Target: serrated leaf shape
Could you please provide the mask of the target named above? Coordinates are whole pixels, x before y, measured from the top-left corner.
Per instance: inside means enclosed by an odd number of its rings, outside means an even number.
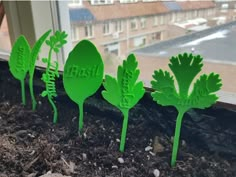
[[[10,55],[9,64],[10,70],[12,74],[15,78],[19,80],[23,80],[25,77],[29,69],[29,63],[30,51],[30,47],[25,37],[24,36],[20,36],[14,44]]]
[[[164,71],[160,69],[159,71],[155,71],[153,76],[154,80],[152,81],[151,82],[152,88],[156,91],[150,94],[152,95],[154,101],[155,101],[163,106],[175,106],[177,103],[179,98],[178,97],[174,83],[174,79],[173,78],[168,71]]]
[[[30,67],[29,71],[30,69],[30,74],[33,75],[35,67],[35,63],[37,59],[38,55],[43,44],[51,32],[51,30],[49,30],[43,34],[36,42],[32,49],[29,62]]]
[[[190,96],[189,95],[189,100],[192,100],[188,102],[191,103],[191,107],[194,108],[199,108],[201,109],[209,107],[216,102],[218,98],[214,92],[219,91],[222,85],[218,74],[210,73],[212,74],[207,75],[205,74],[199,77],[201,78],[199,79],[195,82],[193,90]]]
[[[203,65],[202,61],[202,57],[200,55],[194,56],[191,54],[184,53],[183,55],[181,54],[180,54],[176,57],[172,57],[170,60],[170,62],[169,66],[173,73],[178,83],[179,89],[179,94],[182,98],[186,98],[188,97],[188,93],[191,83],[198,73],[200,72]]]
[[[127,60],[123,60],[123,65],[118,67],[117,76],[117,81],[116,79],[109,76],[105,79],[109,79],[104,81],[104,86],[106,90],[102,92],[102,94],[107,101],[120,109],[121,111],[126,110],[131,108],[141,99],[144,94],[145,91],[143,87],[143,82],[139,81],[141,82],[136,83],[140,72],[137,68],[138,64],[134,55],[132,54],[128,56]]]
[[[102,91],[102,96],[111,104],[117,107],[119,106],[121,95],[121,93],[116,79],[108,75],[105,76],[105,81],[103,85],[105,89],[106,90]]]
[[[59,48],[60,48],[65,44],[67,43],[66,38],[68,35],[64,32],[66,31],[56,31],[54,35],[50,37],[50,40],[48,40],[47,39],[46,44],[52,48],[53,48],[54,52],[58,53],[59,52]]]

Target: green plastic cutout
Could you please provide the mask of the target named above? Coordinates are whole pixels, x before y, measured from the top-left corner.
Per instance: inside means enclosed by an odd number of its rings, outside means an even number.
[[[208,75],[204,74],[194,83],[192,91],[190,93],[190,87],[193,80],[201,70],[203,65],[202,61],[203,59],[200,55],[194,56],[191,54],[183,53],[185,54],[180,54],[176,57],[171,57],[169,66],[174,75],[174,78],[170,74],[168,71],[159,70],[154,72],[153,79],[155,80],[151,81],[152,87],[155,91],[151,94],[154,100],[158,103],[163,106],[173,106],[177,108],[178,114],[177,118],[174,138],[174,142],[172,152],[171,165],[173,168],[176,164],[177,153],[178,151],[180,133],[183,116],[185,112],[192,108],[196,108],[203,109],[209,107],[216,102],[218,98],[215,93],[217,91],[222,87],[221,80],[218,74],[212,73]],[[177,82],[178,86],[178,91],[174,83],[174,79],[175,78]]]
[[[29,61],[30,51],[30,47],[25,37],[24,36],[20,36],[14,44],[10,55],[9,64],[10,70],[12,74],[16,79],[20,80],[21,84],[21,88],[22,102],[24,106],[26,104],[25,91],[25,85],[24,81],[27,73],[29,69]]]
[[[36,108],[36,104],[37,104],[34,94],[33,85],[33,81],[35,68],[35,64],[38,57],[38,55],[43,44],[51,32],[51,30],[48,31],[41,36],[36,42],[32,49],[30,56],[29,65],[29,84],[30,92],[32,103],[32,110],[35,110]]]
[[[54,114],[53,119],[53,123],[57,123],[58,119],[57,107],[53,101],[53,98],[57,96],[55,83],[55,79],[56,77],[58,78],[59,77],[58,68],[58,62],[54,60],[54,64],[51,60],[52,56],[52,52],[58,53],[61,47],[67,42],[66,40],[67,34],[64,32],[56,31],[54,35],[50,37],[50,40],[46,40],[46,43],[50,48],[48,56],[48,58],[43,58],[42,61],[43,63],[47,64],[46,72],[42,75],[42,79],[45,83],[46,87],[46,91],[45,89],[42,93],[43,98],[44,97],[48,96],[47,97],[53,109]]]
[[[79,132],[81,132],[83,128],[83,106],[85,99],[94,94],[98,90],[102,83],[104,72],[104,65],[100,54],[94,45],[90,41],[86,40],[81,40],[70,53],[68,58],[64,67],[63,80],[64,87],[66,92],[70,98],[72,100],[78,105],[79,109],[79,123],[78,121]]]
[[[120,149],[121,152],[124,152],[126,138],[126,134],[128,125],[128,118],[129,110],[136,105],[138,101],[142,98],[145,92],[142,81],[137,82],[138,77],[140,73],[140,69],[137,69],[138,63],[136,60],[135,56],[132,54],[128,56],[127,60],[123,60],[123,65],[118,67],[117,75],[117,79],[112,77],[108,75],[105,76],[105,81],[103,85],[105,89],[106,90],[102,91],[102,96],[110,103],[116,107],[122,112],[124,117],[121,136]]]

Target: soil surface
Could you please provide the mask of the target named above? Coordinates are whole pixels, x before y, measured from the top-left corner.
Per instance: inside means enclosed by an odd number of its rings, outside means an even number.
[[[126,148],[124,153],[119,153],[119,141],[121,132],[122,120],[122,116],[120,112],[101,99],[100,92],[86,101],[84,119],[84,130],[82,134],[78,134],[77,125],[78,109],[76,105],[65,95],[60,82],[58,84],[58,92],[59,96],[55,99],[58,109],[59,123],[55,125],[51,122],[53,118],[52,109],[46,99],[43,98],[39,95],[42,90],[40,79],[36,79],[35,84],[35,90],[38,103],[36,112],[31,111],[30,98],[27,90],[27,106],[20,105],[21,100],[20,91],[20,83],[11,76],[7,69],[6,64],[1,64],[0,79],[0,177],[32,177],[46,174],[47,172],[58,173],[69,176],[80,177],[155,177],[154,172],[161,177],[236,177],[236,150],[235,152],[236,127],[235,112],[217,108],[212,108],[204,111],[194,110],[189,111],[184,117],[189,121],[184,121],[183,124],[177,164],[175,168],[169,167],[172,147],[172,138],[174,130],[176,113],[175,109],[171,108],[164,108],[157,105],[153,102],[147,94],[135,108],[130,111],[129,124],[127,135]],[[219,122],[218,115],[225,119]],[[40,72],[36,72],[35,78],[40,76]],[[228,120],[229,124],[225,124]]]

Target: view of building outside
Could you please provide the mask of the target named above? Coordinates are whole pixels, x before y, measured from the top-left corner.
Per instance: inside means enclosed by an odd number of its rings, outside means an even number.
[[[145,82],[146,86],[150,86],[150,82],[154,70],[161,68],[168,69],[169,58],[174,55],[185,52],[192,52],[203,56],[205,65],[202,72],[208,73],[212,71],[220,73],[223,80],[223,91],[236,92],[236,85],[231,82],[233,76],[236,75],[236,51],[233,46],[236,46],[236,1],[232,0],[206,0],[202,1],[190,0],[174,0],[170,1],[160,0],[92,0],[88,1],[74,0],[68,3],[71,28],[71,35],[73,46],[83,39],[89,39],[95,44],[102,55],[105,63],[106,72],[115,75],[117,67],[127,57],[129,53],[135,53],[141,70],[141,79]]]
[[[169,58],[183,52],[190,52],[202,55],[204,59],[204,63],[203,72],[208,73],[213,71],[220,74],[223,81],[223,91],[236,93],[236,81],[232,82],[232,78],[236,76],[236,0],[206,0],[202,1],[190,0],[117,0],[72,0],[63,2],[67,7],[59,10],[67,13],[69,17],[61,16],[61,20],[68,21],[69,37],[73,48],[80,40],[87,39],[94,43],[102,55],[105,65],[105,72],[116,76],[117,68],[130,53],[134,53],[139,63],[139,67],[141,71],[140,76],[147,87],[150,87],[153,71],[161,68],[169,70],[168,66]],[[11,47],[6,18],[0,0],[0,52],[10,52]],[[62,3],[61,0],[56,3]]]

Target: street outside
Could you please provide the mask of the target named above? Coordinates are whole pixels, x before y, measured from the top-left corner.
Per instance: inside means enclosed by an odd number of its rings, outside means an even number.
[[[168,58],[179,53],[190,52],[192,52],[196,54],[199,54],[207,61],[224,63],[235,64],[236,66],[236,52],[235,48],[236,44],[236,26],[233,27],[229,29],[223,29],[216,32],[207,36],[197,39],[193,39],[193,40],[186,43],[179,44],[175,45],[169,47],[164,50],[159,50],[157,46],[155,45],[150,46],[139,50],[138,49],[136,53],[149,56],[155,56],[164,58]]]

